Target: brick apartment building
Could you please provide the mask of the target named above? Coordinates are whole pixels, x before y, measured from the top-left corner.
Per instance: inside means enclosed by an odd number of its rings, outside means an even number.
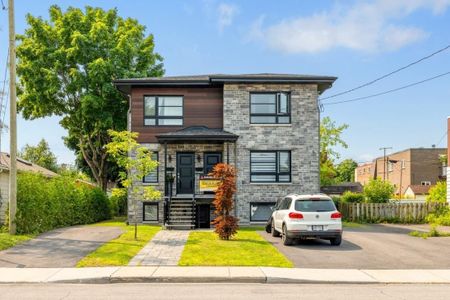
[[[390,181],[396,188],[396,194],[404,194],[409,185],[435,185],[437,181],[442,180],[447,176],[444,173],[446,169],[440,159],[440,155],[444,155],[448,152],[446,148],[412,148],[390,154],[386,156],[386,160],[382,157],[377,158],[372,162],[364,163],[358,166],[355,170],[355,181],[364,185],[372,178],[380,178]]]

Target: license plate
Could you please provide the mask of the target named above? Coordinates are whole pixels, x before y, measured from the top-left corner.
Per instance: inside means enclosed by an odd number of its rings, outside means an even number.
[[[312,231],[322,231],[324,230],[323,225],[312,225]]]

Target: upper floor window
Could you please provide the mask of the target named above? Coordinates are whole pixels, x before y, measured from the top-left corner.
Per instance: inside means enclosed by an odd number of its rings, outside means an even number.
[[[250,93],[250,124],[287,124],[291,123],[290,116],[290,94],[285,92],[280,92],[276,93]]]
[[[183,125],[183,96],[144,96],[144,125],[151,126],[179,126]]]
[[[157,183],[158,181],[158,171],[159,167],[157,166],[153,171],[148,174],[143,178],[143,182],[146,183]],[[152,152],[151,157],[152,160],[155,161],[159,161],[158,156],[158,152]]]
[[[251,168],[250,181],[253,182],[291,182],[291,151],[251,151],[250,158],[250,170]]]

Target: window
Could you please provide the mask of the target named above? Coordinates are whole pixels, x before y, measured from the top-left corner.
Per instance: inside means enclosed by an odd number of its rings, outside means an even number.
[[[307,199],[303,200],[296,200],[295,203],[295,209],[296,211],[307,212],[326,212],[333,211],[337,210],[332,200],[326,199]]]
[[[393,170],[393,163],[389,161],[388,164],[388,172],[392,172]]]
[[[279,208],[277,209],[281,210],[284,210],[289,209],[292,201],[292,199],[287,197],[288,198],[284,198],[281,203]]]
[[[149,126],[179,126],[183,125],[183,96],[144,96],[144,125]]]
[[[426,186],[432,185],[431,184],[431,182],[429,181],[421,181],[421,185]]]
[[[291,182],[291,151],[251,151],[250,157],[251,173],[251,182]]]
[[[290,124],[290,93],[281,92],[277,93],[250,93],[250,124]]]
[[[406,167],[406,162],[403,158],[401,161],[401,169],[405,169]]]
[[[158,171],[159,167],[158,165],[155,169],[143,178],[143,182],[146,183],[157,183],[158,181]],[[152,155],[151,159],[155,161],[159,161],[158,156],[158,152],[153,152]]]
[[[257,203],[250,203],[250,221],[257,222],[264,222],[268,220],[272,214],[273,210],[275,206],[275,202],[263,203],[259,202]]]
[[[144,202],[143,205],[143,221],[158,221],[159,219],[158,207],[159,208],[158,202]]]

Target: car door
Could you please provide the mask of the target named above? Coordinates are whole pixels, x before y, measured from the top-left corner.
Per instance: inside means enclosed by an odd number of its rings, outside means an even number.
[[[291,199],[288,197],[287,197],[282,200],[279,208],[276,212],[275,221],[275,228],[278,230],[276,231],[281,231],[282,227],[283,220],[288,210],[290,203]]]

